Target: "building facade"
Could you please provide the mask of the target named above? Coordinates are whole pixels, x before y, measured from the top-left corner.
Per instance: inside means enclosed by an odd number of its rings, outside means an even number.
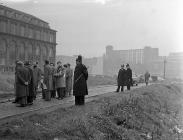
[[[111,76],[117,74],[118,71],[121,65],[121,64],[125,64],[129,63],[132,68],[133,69],[138,73],[142,73],[147,69],[146,66],[159,58],[159,52],[158,48],[152,48],[148,46],[143,48],[144,49],[139,49],[121,50],[115,50],[114,51],[113,46],[110,45],[106,47],[106,53],[103,57],[103,74]]]
[[[36,17],[8,7],[0,5],[0,69],[4,71],[13,71],[15,64],[15,60],[19,60],[23,61],[28,60],[33,62],[38,61],[41,67],[43,67],[44,61],[44,60],[48,60],[51,62],[55,62],[56,52],[56,31],[50,28],[49,24],[46,22]]]

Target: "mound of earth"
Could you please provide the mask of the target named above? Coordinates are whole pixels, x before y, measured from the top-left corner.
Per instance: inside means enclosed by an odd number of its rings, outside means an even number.
[[[144,87],[129,92],[119,93],[111,93],[110,96],[103,96],[96,100],[88,103],[84,106],[74,106],[66,108],[61,108],[48,113],[40,113],[25,117],[21,117],[1,124],[0,129],[0,137],[5,140],[28,139],[35,140],[39,139],[62,140],[149,140],[174,140],[183,139],[183,123],[182,119],[183,111],[182,105],[183,98],[181,86],[166,84],[157,84]]]

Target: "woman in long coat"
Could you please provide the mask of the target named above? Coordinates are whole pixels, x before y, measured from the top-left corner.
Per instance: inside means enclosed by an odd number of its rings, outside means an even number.
[[[83,105],[85,102],[85,95],[88,95],[87,81],[88,77],[88,72],[86,66],[82,64],[82,58],[83,57],[79,56],[78,57],[76,60],[76,65],[74,73],[74,81],[73,90],[73,94],[75,97],[75,105]]]

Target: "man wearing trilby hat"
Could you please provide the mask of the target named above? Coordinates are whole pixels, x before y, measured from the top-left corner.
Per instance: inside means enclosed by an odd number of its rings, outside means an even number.
[[[85,101],[85,95],[88,95],[87,81],[88,77],[88,72],[86,67],[83,63],[82,65],[82,57],[80,54],[76,60],[76,66],[74,72],[74,81],[73,90],[73,94],[75,97],[75,105],[84,105]]]
[[[27,104],[27,98],[29,94],[28,86],[30,82],[30,74],[28,69],[23,66],[23,62],[19,61],[18,63],[17,61],[16,77],[16,89],[17,103],[21,105],[18,107],[25,107]]]

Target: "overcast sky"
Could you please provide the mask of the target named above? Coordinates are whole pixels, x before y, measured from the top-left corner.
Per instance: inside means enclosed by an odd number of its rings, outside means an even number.
[[[48,22],[52,28],[57,30],[57,54],[68,55],[74,55],[81,54],[86,57],[101,56],[105,53],[105,45],[113,45],[115,50],[132,49],[137,49],[142,48],[145,46],[158,47],[161,55],[167,55],[171,52],[178,52],[183,51],[183,19],[182,15],[183,11],[183,4],[182,0],[0,0],[5,5],[20,10],[38,17]]]

